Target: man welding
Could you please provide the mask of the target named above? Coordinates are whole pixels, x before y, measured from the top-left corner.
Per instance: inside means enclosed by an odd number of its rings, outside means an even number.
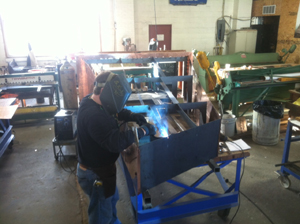
[[[108,71],[109,72],[103,72],[96,77],[94,85],[93,94],[88,95],[82,99],[78,112],[77,120],[78,142],[78,158],[77,173],[78,181],[82,189],[89,197],[90,201],[88,209],[89,224],[116,223],[121,223],[117,217],[116,204],[119,197],[116,185],[116,167],[115,163],[120,153],[134,142],[134,134],[132,130],[121,131],[120,126],[118,121],[134,121],[140,126],[138,129],[138,139],[146,135],[154,135],[156,132],[155,127],[147,122],[143,115],[134,113],[128,110],[123,108],[131,93],[131,89],[124,75],[117,75]]]

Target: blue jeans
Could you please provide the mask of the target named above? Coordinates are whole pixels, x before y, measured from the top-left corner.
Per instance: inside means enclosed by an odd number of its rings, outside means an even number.
[[[118,190],[117,187],[114,195],[106,199],[104,195],[104,190],[102,186],[93,186],[94,182],[97,178],[97,175],[91,170],[82,170],[79,166],[78,162],[77,169],[77,175],[78,181],[82,189],[89,197],[90,201],[88,209],[89,224],[122,224],[117,217],[116,204],[119,198]]]

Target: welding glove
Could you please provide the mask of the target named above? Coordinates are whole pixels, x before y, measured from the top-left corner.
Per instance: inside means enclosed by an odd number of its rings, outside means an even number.
[[[154,135],[156,134],[156,130],[155,126],[149,123],[144,123],[146,124],[143,124],[140,128],[144,129],[146,133],[145,136],[150,135]]]
[[[147,122],[144,116],[140,114],[136,113],[131,113],[129,119],[130,121],[134,121],[140,126],[146,123],[147,123]]]

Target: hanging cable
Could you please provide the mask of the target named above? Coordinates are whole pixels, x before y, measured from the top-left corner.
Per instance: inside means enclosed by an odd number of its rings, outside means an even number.
[[[158,44],[157,35],[157,27],[156,14],[156,9],[155,0],[153,0],[154,4],[154,10],[155,24],[155,32],[156,34],[155,39]]]
[[[271,224],[275,224],[274,223],[265,213],[261,208],[257,205],[247,196],[240,190],[239,191],[239,202],[240,200],[240,194],[241,194],[253,204],[264,216],[268,219]],[[242,175],[241,174],[240,182],[240,184],[244,173],[245,167],[245,159],[244,159]],[[230,222],[230,224],[231,224],[233,220],[237,214],[240,207],[240,202],[237,210]],[[229,141],[232,143],[236,145],[240,148],[243,153],[243,157],[244,157],[244,153],[242,149],[239,145],[232,141]],[[228,183],[233,184],[229,180]]]
[[[62,147],[61,145],[57,145],[59,146],[59,150],[58,155],[60,159],[59,161],[61,166],[63,170],[67,172],[75,175],[76,176],[75,170],[76,172],[76,165],[75,168],[72,169],[72,168],[68,162],[65,156],[62,151]],[[63,159],[66,163],[67,164],[67,168],[63,166],[62,159],[63,157]],[[60,155],[62,156],[59,156]]]
[[[248,197],[242,192],[240,190],[240,193],[252,203],[264,216],[268,219],[271,224],[275,224],[274,223],[265,213],[261,208],[257,205]]]
[[[76,165],[75,168],[72,169],[72,168],[68,162],[62,150],[62,145],[58,144],[59,150],[57,154],[57,157],[59,157],[59,162],[63,170],[67,172],[75,175],[76,176],[75,170],[76,172]],[[62,159],[66,162],[67,166],[67,168],[63,166],[62,161],[63,163]],[[54,137],[57,139],[58,137],[59,136]]]

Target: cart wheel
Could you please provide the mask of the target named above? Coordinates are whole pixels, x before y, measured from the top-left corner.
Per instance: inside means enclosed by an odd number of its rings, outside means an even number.
[[[290,187],[291,183],[290,179],[288,177],[284,176],[280,176],[278,177],[280,182],[280,183],[282,186],[283,187],[287,189]]]
[[[13,144],[14,144],[13,140],[12,140],[9,145],[8,148],[11,149],[13,148]]]
[[[232,208],[227,208],[225,209],[219,210],[218,212],[218,216],[224,220],[226,220],[226,219],[228,216],[230,212],[230,209]]]

